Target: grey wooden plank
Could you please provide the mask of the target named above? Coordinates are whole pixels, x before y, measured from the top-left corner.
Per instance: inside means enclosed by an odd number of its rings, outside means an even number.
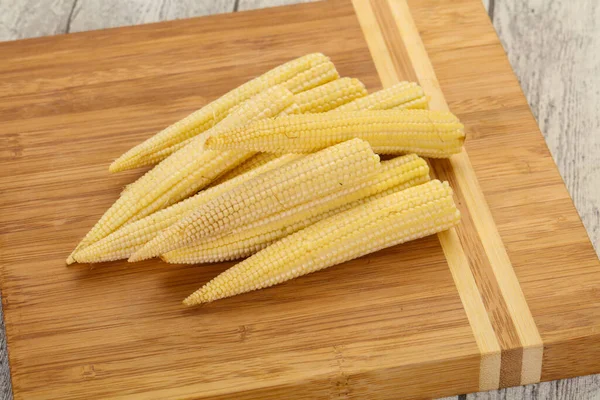
[[[286,5],[316,1],[320,0],[238,0],[238,7],[236,7],[236,11],[239,11],[272,7]],[[482,1],[487,11],[489,8],[489,2],[494,0],[482,0]]]
[[[0,0],[0,41],[13,40],[25,38],[45,36],[58,34],[66,32],[67,24],[75,0]]]
[[[68,32],[76,32],[115,27],[135,25],[146,23],[209,15],[220,13],[230,12],[234,10],[235,0],[131,0],[127,1],[119,0],[76,0]]]
[[[5,331],[4,319],[2,307],[0,301],[0,400],[10,400],[13,398],[12,393],[12,389],[7,349]],[[1,302],[1,295],[0,300]]]
[[[537,0],[495,0],[493,22],[533,112],[596,250],[600,256],[600,122],[598,115],[600,100],[600,16],[600,3],[596,0],[555,0],[542,2]]]
[[[572,400],[596,400],[600,399],[600,381],[596,374],[591,376],[579,377],[548,382],[532,385],[522,386],[487,392],[466,395],[466,400]]]
[[[271,7],[302,3],[316,1],[318,0],[238,0],[236,10],[241,11]]]

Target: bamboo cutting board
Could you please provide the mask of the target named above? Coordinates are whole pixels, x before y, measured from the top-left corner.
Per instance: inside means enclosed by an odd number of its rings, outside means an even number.
[[[411,398],[436,397],[600,372],[600,265],[485,12],[478,0],[335,0],[273,9],[0,44],[1,211],[0,216],[1,286],[15,399],[60,398],[250,399]],[[179,301],[230,265],[226,263],[200,267],[166,265],[156,260],[130,265],[125,262],[67,268],[63,261],[78,241],[139,171],[109,176],[108,163],[131,146],[243,82],[286,60],[317,50],[330,56],[342,75],[360,78],[372,91],[404,79],[419,80],[431,98],[432,108],[449,108],[465,122],[468,138],[465,151],[450,160],[431,164],[436,177],[451,181],[464,218],[458,229],[393,248],[272,288],[219,301],[201,308],[185,309]]]

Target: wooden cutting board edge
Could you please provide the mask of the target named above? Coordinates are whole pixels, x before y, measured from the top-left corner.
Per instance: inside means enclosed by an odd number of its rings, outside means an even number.
[[[463,214],[463,222],[461,227],[439,236],[454,280],[473,331],[474,339],[480,350],[480,369],[479,388],[483,390],[540,381],[543,345],[520,286],[478,182],[467,154],[465,152],[447,163],[433,161],[432,168],[438,178],[448,180],[452,183]],[[401,79],[412,79],[420,81],[431,98],[432,108],[443,109],[447,107],[445,100],[411,14],[406,0],[352,0],[382,83],[387,86]],[[490,304],[494,304],[508,324],[502,325],[489,311]],[[580,343],[574,340],[570,347]],[[485,295],[491,291],[493,296]],[[340,0],[329,0],[333,3]]]

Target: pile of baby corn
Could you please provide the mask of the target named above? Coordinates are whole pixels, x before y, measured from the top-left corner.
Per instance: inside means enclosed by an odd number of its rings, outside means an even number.
[[[92,263],[124,259],[139,261],[158,256],[168,263],[206,263],[247,258],[222,273],[184,300],[185,305],[195,305],[270,286],[371,253],[384,248],[446,230],[458,223],[460,217],[449,184],[430,179],[428,164],[419,156],[441,158],[460,152],[465,137],[463,126],[452,113],[428,110],[426,97],[418,84],[406,82],[369,94],[358,79],[340,78],[332,62],[321,53],[304,56],[281,65],[231,91],[128,151],[111,164],[110,171],[115,172],[155,164],[154,168],[128,186],[77,246],[66,262]],[[398,155],[382,162],[378,154]]]

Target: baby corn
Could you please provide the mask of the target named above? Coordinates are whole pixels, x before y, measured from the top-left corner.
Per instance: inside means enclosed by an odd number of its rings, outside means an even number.
[[[165,261],[171,263],[202,263],[226,261],[246,257],[266,247],[277,240],[332,215],[360,205],[377,197],[383,196],[395,191],[425,183],[429,180],[429,171],[426,161],[413,154],[382,162],[380,171],[367,181],[340,190],[330,195],[296,207],[250,225],[237,228],[226,234],[200,241],[196,244],[169,252],[160,257]]]
[[[81,263],[93,263],[107,261],[111,261],[128,258],[136,251],[159,234],[163,230],[176,222],[202,205],[230,190],[262,174],[305,156],[298,154],[289,154],[280,157],[257,168],[249,171],[221,184],[200,192],[196,195],[120,228],[106,237],[76,253],[75,260]]]
[[[247,172],[256,168],[258,168],[282,156],[280,154],[270,153],[258,153],[234,168],[229,171],[213,182],[210,187],[218,185],[222,183]]]
[[[355,101],[367,95],[367,91],[364,85],[358,79],[352,78],[340,78],[307,91],[299,93],[294,96],[294,104],[298,105],[296,112],[289,112],[286,114],[321,113],[326,112],[337,108],[348,103]]]
[[[233,230],[237,226],[242,225],[265,218],[317,198],[325,196],[337,190],[341,187],[355,184],[369,177],[379,170],[379,156],[373,153],[368,143],[359,139],[353,139],[313,154],[262,175],[216,198],[204,205],[163,232],[131,256],[129,261],[138,261],[156,256],[187,245],[197,240]]]
[[[194,138],[191,143],[166,159],[127,188],[87,234],[67,260],[67,264],[74,262],[73,254],[107,236],[126,223],[137,220],[188,197],[207,185],[223,173],[249,158],[254,153],[233,151],[204,151],[202,144],[203,136]],[[249,101],[235,113],[228,116],[208,132],[215,132],[241,124],[244,124],[254,119],[275,116],[293,102],[293,93],[278,85],[259,94]]]
[[[299,94],[295,96],[295,102],[286,110],[286,114],[294,114],[301,113],[299,104],[301,103],[304,113],[315,113],[321,110],[334,112],[341,111],[383,110],[390,109],[428,109],[427,100],[423,93],[423,89],[415,83],[409,82],[401,82],[393,86],[356,99],[345,104],[336,103],[337,107],[324,107],[324,100],[328,98],[328,94],[322,92],[323,88],[332,87],[337,83],[344,80],[350,80],[350,78],[342,78],[340,79]],[[248,170],[263,164],[272,159],[277,157],[277,153],[260,153],[237,167],[233,169],[219,179],[215,184],[222,182]],[[311,96],[316,97],[319,93],[323,93],[319,102],[309,101]],[[356,85],[355,93],[358,93],[360,85]],[[312,108],[307,108],[304,104],[313,104]],[[295,107],[296,111],[292,111]]]
[[[307,153],[316,151],[352,138],[360,138],[369,142],[376,153],[383,154],[392,154],[415,153],[424,157],[443,158],[461,151],[465,135],[463,126],[452,113],[424,110],[381,110],[379,111],[334,112],[330,113],[291,115],[257,121],[248,125],[231,129],[207,139],[205,145],[207,149],[222,150],[239,150],[280,153]]]
[[[367,92],[363,84],[358,79],[348,78],[341,78],[309,90],[299,93],[294,96],[294,102],[279,115],[285,115],[305,113],[315,113],[326,112],[336,108],[342,105],[365,96]],[[279,156],[279,155],[271,153],[259,153],[237,167],[229,171],[216,181],[213,185],[223,182],[248,170],[261,165]]]
[[[247,292],[272,286],[303,275],[313,272],[401,243],[433,234],[447,229],[458,223],[460,214],[453,201],[451,189],[448,184],[436,180],[415,187],[399,191],[320,221],[304,229],[284,238],[222,273],[184,300],[184,304],[190,306],[209,302]]]
[[[334,66],[327,57],[319,53],[304,56],[281,65],[231,91],[192,114],[168,127],[142,143],[132,148],[112,163],[109,169],[112,173],[155,163],[166,157],[178,149],[178,144],[203,132],[214,126],[228,115],[230,109],[257,94],[271,87],[281,84],[294,93],[300,92],[338,78],[339,76]],[[155,153],[160,153],[159,157]]]
[[[408,109],[428,109],[428,104],[427,99],[422,88],[417,84],[413,82],[401,82],[392,86],[373,93],[336,108],[335,111],[346,112],[352,111],[371,110]]]

